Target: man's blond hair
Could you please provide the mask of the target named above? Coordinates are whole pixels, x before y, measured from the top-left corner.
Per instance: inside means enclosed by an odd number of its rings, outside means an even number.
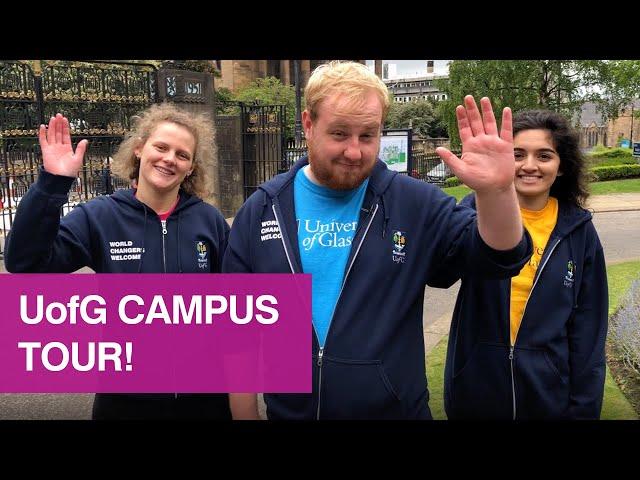
[[[365,95],[372,91],[378,96],[382,106],[382,122],[383,124],[390,106],[389,93],[385,83],[364,65],[355,62],[339,61],[332,61],[328,63],[319,65],[312,73],[306,86],[304,94],[305,98],[306,108],[310,115],[312,121],[316,120],[320,102],[326,97],[335,93],[339,93],[347,98],[350,103],[358,104],[363,102]]]

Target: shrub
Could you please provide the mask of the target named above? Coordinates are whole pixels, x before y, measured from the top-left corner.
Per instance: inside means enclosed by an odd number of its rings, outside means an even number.
[[[640,279],[634,281],[627,295],[623,301],[622,306],[611,318],[609,328],[609,335],[611,339],[626,365],[640,375]]]
[[[589,156],[598,158],[599,157],[613,158],[618,157],[628,158],[632,158],[632,151],[628,148],[620,148],[622,147],[610,148],[602,147],[600,148],[594,148],[589,154]]]
[[[591,156],[587,158],[587,162],[590,167],[605,166],[612,166],[628,164],[634,164],[638,163],[636,159],[632,156],[622,157],[597,157]]]
[[[446,188],[458,186],[462,184],[460,180],[456,177],[454,176],[446,179],[444,183],[444,188]]]
[[[594,181],[615,180],[613,179],[640,177],[640,164],[630,164],[626,165],[593,167],[590,171],[594,177]]]

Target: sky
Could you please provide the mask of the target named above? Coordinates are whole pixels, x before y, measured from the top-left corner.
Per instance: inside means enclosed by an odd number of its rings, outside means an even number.
[[[383,64],[388,63],[396,64],[396,68],[397,76],[416,76],[426,74],[426,70],[427,60],[383,60]],[[448,73],[447,63],[451,60],[434,60],[434,71],[438,74],[444,74]],[[367,65],[373,65],[374,60],[367,60]]]

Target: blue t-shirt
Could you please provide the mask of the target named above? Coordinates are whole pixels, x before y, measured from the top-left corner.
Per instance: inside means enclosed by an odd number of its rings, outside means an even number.
[[[356,189],[345,191],[334,190],[317,185],[308,179],[301,168],[296,175],[294,183],[294,199],[296,216],[298,227],[298,242],[303,271],[312,275],[312,310],[313,322],[321,348],[324,346],[331,319],[340,292],[352,242],[357,230],[359,215],[368,182],[368,178]]]

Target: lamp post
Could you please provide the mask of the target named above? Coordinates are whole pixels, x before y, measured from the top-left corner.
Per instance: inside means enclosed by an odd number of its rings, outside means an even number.
[[[633,132],[634,112],[634,101],[636,100],[632,100],[631,105],[631,116],[630,133],[630,137],[629,139],[632,150],[633,148]]]
[[[296,107],[295,116],[295,140],[297,146],[301,143],[302,132],[301,117],[301,100],[300,77],[300,69],[299,60],[293,60],[294,64],[294,78],[295,88],[296,102],[295,109]]]

